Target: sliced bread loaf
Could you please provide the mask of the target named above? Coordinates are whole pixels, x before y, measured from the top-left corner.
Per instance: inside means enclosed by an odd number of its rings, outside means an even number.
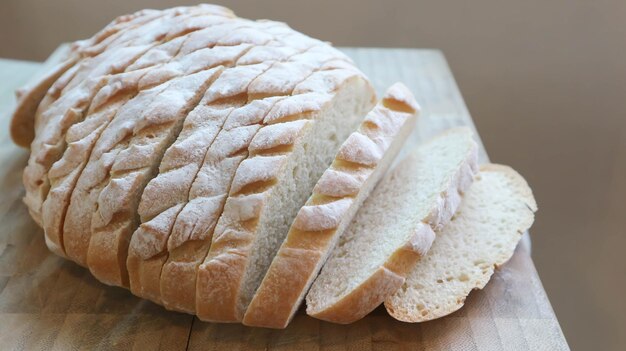
[[[177,140],[167,151],[159,167],[159,174],[145,187],[138,211],[143,223],[132,236],[127,263],[132,291],[136,294],[162,304],[171,309],[194,312],[196,269],[206,255],[214,227],[220,214],[237,166],[247,155],[248,145],[277,101],[288,97],[295,86],[313,70],[321,68],[324,61],[331,59],[350,61],[347,57],[324,43],[294,31],[283,23],[268,21],[251,22],[241,20],[242,26],[228,30],[224,25],[215,26],[210,32],[203,30],[193,33],[180,50],[179,55],[185,55],[206,46],[214,46],[212,56],[207,55],[207,59],[224,56],[218,50],[231,50],[232,46],[241,42],[253,44],[213,84],[198,107],[189,115]]]
[[[240,164],[236,171],[223,212],[215,228],[209,253],[198,269],[196,288],[196,312],[202,320],[237,322],[241,321],[246,308],[284,238],[298,210],[304,203],[315,183],[332,160],[341,143],[372,107],[375,97],[370,85],[351,64],[343,65],[335,61],[294,88],[292,97],[278,102],[264,121],[264,126],[255,136],[248,148],[249,157]]]
[[[295,141],[309,130],[310,121],[295,121],[267,126],[265,121],[268,116],[276,117],[274,107],[283,105],[289,101],[297,100],[298,96],[292,94],[299,85],[316,76],[323,69],[328,68],[327,62],[337,60],[348,59],[334,49],[320,43],[292,56],[285,62],[276,62],[265,72],[253,80],[248,87],[247,95],[251,102],[235,114],[231,114],[224,127],[205,156],[204,163],[192,185],[190,195],[193,195],[193,202],[188,203],[181,211],[177,217],[168,241],[169,257],[162,270],[160,284],[164,307],[195,313],[196,274],[197,268],[207,255],[216,223],[221,213],[237,169],[241,163],[250,156],[249,148],[272,148],[276,151],[280,149],[284,152],[292,146]],[[354,70],[354,75],[358,75],[358,71]],[[329,93],[336,88],[331,87]],[[310,102],[316,101],[311,97]]]
[[[513,254],[516,246],[525,231],[532,225],[537,207],[530,188],[524,179],[512,169],[506,166],[489,164],[481,166],[481,171],[474,183],[464,195],[461,205],[449,224],[437,232],[437,238],[427,255],[411,271],[402,287],[385,301],[385,307],[394,318],[407,322],[423,322],[447,315],[461,308],[468,294],[474,289],[482,289],[490,279],[495,269],[506,262]]]
[[[459,204],[461,193],[469,187],[477,170],[477,145],[472,139],[472,132],[466,128],[457,128],[445,132],[420,146],[383,179],[357,213],[307,294],[307,314],[320,319],[338,323],[348,323],[358,320],[374,309],[401,286],[406,276],[418,260],[425,255],[435,238],[434,231],[447,223]]]
[[[383,98],[365,118],[356,132],[352,133],[342,145],[333,162],[317,182],[312,195],[298,213],[285,240],[273,260],[263,280],[246,311],[243,321],[245,325],[278,328],[285,328],[297,310],[313,280],[319,272],[328,255],[363,201],[385,173],[414,127],[419,107],[410,91],[400,83],[396,83],[388,89]]]

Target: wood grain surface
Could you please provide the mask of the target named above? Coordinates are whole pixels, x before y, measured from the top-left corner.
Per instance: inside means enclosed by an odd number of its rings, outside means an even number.
[[[30,218],[21,200],[24,191],[21,182],[21,175],[29,153],[13,145],[8,134],[9,116],[14,105],[13,90],[27,82],[40,68],[40,64],[20,61],[0,60],[0,348],[8,350],[72,349],[133,350],[388,350],[565,350],[569,349],[530,257],[530,243],[527,235],[511,260],[498,271],[484,290],[472,292],[461,310],[447,317],[421,324],[410,324],[394,321],[381,307],[359,322],[349,325],[335,325],[313,319],[300,312],[286,330],[271,330],[238,325],[205,323],[189,315],[167,311],[159,306],[132,296],[128,291],[99,283],[87,270],[53,255],[46,248],[42,231]],[[379,93],[395,81],[403,81],[415,94],[424,111],[417,128],[403,152],[427,137],[453,126],[465,125],[474,126],[443,55],[435,50],[343,48],[374,82]],[[481,163],[488,160],[485,150],[481,147]]]

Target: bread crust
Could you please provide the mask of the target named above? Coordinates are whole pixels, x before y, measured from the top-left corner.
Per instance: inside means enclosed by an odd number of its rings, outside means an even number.
[[[348,324],[363,318],[381,304],[387,297],[395,292],[404,282],[406,276],[412,268],[429,249],[436,236],[430,226],[421,222],[411,239],[391,255],[388,260],[363,282],[329,308],[317,311],[307,308],[307,314],[315,318],[339,324]]]
[[[350,135],[340,149],[333,164],[322,176],[315,187],[312,195],[296,217],[287,236],[246,311],[243,321],[245,325],[275,328],[285,328],[298,308],[308,288],[319,271],[329,252],[358,207],[381,177],[395,157],[408,136],[414,128],[418,107],[410,91],[399,82],[390,87],[380,103],[367,115],[357,131]],[[359,167],[341,167],[342,163],[349,162]],[[330,197],[329,202],[316,203],[325,197]],[[385,107],[385,101],[394,107],[390,108]]]
[[[215,12],[219,7],[201,6],[197,8],[176,8],[158,12],[153,16],[140,17],[143,21],[134,22],[125,30],[116,32],[94,45],[76,44],[74,50],[81,60],[61,76],[39,104],[35,117],[35,138],[31,146],[31,155],[23,176],[26,193],[24,200],[33,218],[41,225],[41,207],[51,187],[47,174],[52,165],[58,161],[66,147],[65,138],[68,128],[83,120],[90,107],[92,100],[101,89],[106,86],[111,74],[123,72],[153,47],[163,42],[197,29],[192,18],[207,11]]]

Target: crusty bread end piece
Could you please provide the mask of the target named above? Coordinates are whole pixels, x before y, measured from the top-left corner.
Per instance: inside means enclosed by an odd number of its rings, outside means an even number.
[[[408,276],[403,286],[384,302],[387,310],[395,319],[407,322],[421,322],[443,317],[461,308],[470,292],[475,289],[482,289],[487,283],[496,269],[510,259],[522,235],[532,224],[537,206],[531,190],[525,180],[519,174],[509,167],[500,165],[488,164],[481,166],[481,171],[475,182],[465,194],[459,209],[449,224],[437,233],[437,239],[426,256],[418,263]]]
[[[421,257],[425,255],[435,238],[434,231],[447,223],[457,208],[462,193],[469,187],[477,170],[477,144],[473,141],[471,131],[466,128],[456,128],[443,133],[420,146],[383,179],[361,208],[340,240],[306,297],[307,313],[313,317],[337,323],[351,323],[363,317],[374,309],[401,286],[406,276]]]
[[[49,88],[71,67],[76,63],[77,59],[74,57],[69,57],[54,66],[35,82],[31,86],[23,88],[16,93],[17,98],[17,105],[12,117],[10,128],[11,137],[14,143],[22,147],[29,147],[35,136],[35,114],[40,102],[46,94]]]
[[[316,185],[311,196],[305,205],[299,211],[284,242],[279,250],[246,312],[243,321],[245,325],[278,328],[285,328],[297,310],[307,291],[337,241],[364,200],[385,173],[414,127],[419,107],[410,91],[402,83],[396,83],[388,89],[382,101],[369,112],[357,131],[353,132],[342,145],[331,167],[326,170]]]
[[[49,68],[34,80],[16,91],[17,105],[13,113],[10,129],[12,139],[18,146],[29,147],[35,136],[36,113],[39,106],[55,83],[65,72],[74,67],[81,60],[98,54],[123,34],[130,28],[134,28],[160,16],[162,12],[154,10],[142,10],[134,13],[118,17],[89,39],[81,40],[64,47],[64,51],[59,54],[59,62]]]

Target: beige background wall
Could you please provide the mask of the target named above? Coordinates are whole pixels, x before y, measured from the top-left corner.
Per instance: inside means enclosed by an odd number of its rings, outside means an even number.
[[[233,1],[219,1],[245,17],[283,20],[305,33],[342,45],[361,46],[441,48],[446,55],[493,161],[509,163],[521,171],[533,187],[541,209],[532,233],[535,262],[572,349],[618,350],[626,348],[626,280],[626,265],[623,254],[626,243],[626,67],[626,0],[570,1],[379,1]],[[70,0],[0,0],[0,57],[43,60],[59,43],[89,36],[117,15],[146,7],[160,8],[187,2],[131,0],[88,1]]]

